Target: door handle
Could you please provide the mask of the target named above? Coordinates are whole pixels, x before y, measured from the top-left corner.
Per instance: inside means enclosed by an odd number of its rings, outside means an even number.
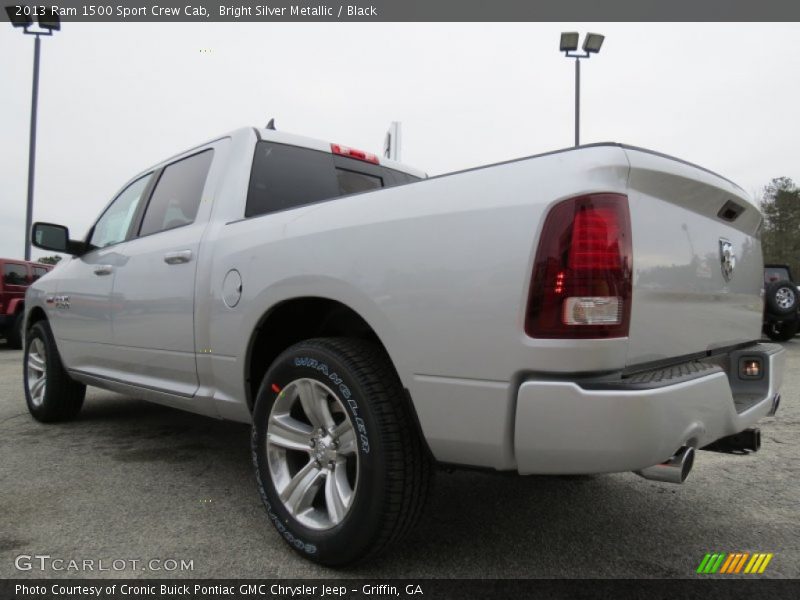
[[[187,263],[191,260],[192,256],[192,250],[180,250],[182,251],[169,252],[164,255],[164,262],[170,265],[180,264]]]
[[[96,265],[93,271],[95,275],[99,276],[103,276],[112,274],[113,270],[113,265]]]

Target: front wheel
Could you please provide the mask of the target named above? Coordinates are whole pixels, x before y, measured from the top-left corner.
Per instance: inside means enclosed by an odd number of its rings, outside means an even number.
[[[291,347],[276,359],[260,385],[253,416],[252,450],[259,490],[270,520],[286,542],[303,557],[328,566],[343,566],[376,554],[407,532],[419,516],[427,495],[430,476],[429,458],[414,424],[401,384],[386,354],[379,346],[359,340],[326,338],[306,341]]]
[[[29,411],[34,418],[42,422],[52,422],[72,419],[78,414],[83,404],[86,389],[84,385],[72,380],[63,367],[50,326],[46,321],[39,321],[31,328],[26,337],[23,366],[23,378],[26,400]]]

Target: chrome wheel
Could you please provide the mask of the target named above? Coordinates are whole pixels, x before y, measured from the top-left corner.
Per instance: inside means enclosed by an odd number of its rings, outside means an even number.
[[[26,361],[27,373],[27,384],[31,402],[35,408],[42,405],[46,389],[46,351],[44,341],[37,337],[31,340]]]
[[[358,483],[359,465],[355,429],[342,401],[329,387],[314,379],[305,378],[292,381],[281,390],[273,405],[267,425],[266,448],[270,476],[281,501],[288,512],[303,525],[312,529],[325,530],[336,526],[344,519],[353,503]]]
[[[781,287],[776,291],[775,295],[776,303],[783,309],[788,309],[794,306],[795,302],[795,293],[789,288],[785,287]]]

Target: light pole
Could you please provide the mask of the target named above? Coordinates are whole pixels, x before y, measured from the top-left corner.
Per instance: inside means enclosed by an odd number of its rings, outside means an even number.
[[[569,58],[575,58],[575,147],[579,146],[580,112],[580,60],[584,58],[590,58],[591,55],[599,52],[604,40],[604,35],[593,33],[587,33],[582,47],[583,53],[578,53],[579,33],[575,32],[565,32],[561,34],[560,43],[560,51],[564,52],[565,56]]]
[[[55,31],[60,30],[60,19],[55,8],[49,8],[21,6],[7,6],[5,10],[12,25],[16,28],[22,28],[25,35],[35,35],[31,111],[29,150],[28,181],[25,235],[25,260],[29,261],[31,257],[31,235],[33,204],[36,134],[38,99],[38,90],[40,47],[40,35],[50,36]],[[28,30],[33,22],[31,12],[36,13],[39,29],[35,30]]]

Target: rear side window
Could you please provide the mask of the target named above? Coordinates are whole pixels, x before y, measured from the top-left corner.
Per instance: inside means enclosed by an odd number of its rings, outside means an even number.
[[[35,281],[46,274],[49,270],[43,267],[35,267],[35,266],[31,269],[33,269],[33,280]]]
[[[213,150],[208,150],[170,164],[164,169],[155,187],[145,212],[139,234],[141,236],[184,226],[193,223],[196,217],[207,177],[213,156]]]
[[[295,207],[338,196],[339,192],[334,172],[332,155],[310,149],[268,142],[258,142],[256,146],[245,211],[245,216],[250,217]]]
[[[28,278],[27,268],[23,265],[11,263],[5,263],[3,266],[3,283],[7,285],[14,285],[21,286],[28,285],[27,276]]]
[[[312,149],[263,141],[259,141],[256,145],[244,217],[251,217],[301,206],[320,201],[416,181],[416,177],[377,165]]]

